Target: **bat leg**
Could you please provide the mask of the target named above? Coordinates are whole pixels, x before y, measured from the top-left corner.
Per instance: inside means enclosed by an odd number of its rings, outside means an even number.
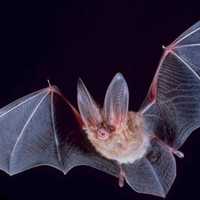
[[[162,145],[168,148],[169,150],[170,151],[175,155],[180,158],[184,158],[184,153],[183,153],[180,151],[176,149],[171,147],[158,138],[156,136],[157,141]]]
[[[120,173],[119,171],[118,183],[119,187],[123,187],[124,186],[125,178],[125,174],[124,170],[123,170],[121,165],[119,163]]]

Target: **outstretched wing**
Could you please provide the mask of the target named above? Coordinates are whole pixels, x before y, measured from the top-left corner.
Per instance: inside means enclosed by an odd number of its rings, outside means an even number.
[[[12,175],[40,165],[48,165],[56,168],[66,173],[72,168],[79,165],[87,165],[116,176],[118,168],[114,163],[103,158],[93,149],[80,127],[81,121],[79,114],[71,104],[67,101],[56,87],[50,85],[50,87],[40,90],[19,99],[8,105],[0,110],[0,168],[9,174]]]
[[[164,53],[161,58],[159,65],[145,100],[139,111],[144,116],[146,133],[153,137],[151,144],[145,157],[132,164],[124,166],[124,170],[126,171],[126,178],[129,185],[135,190],[140,193],[145,193],[165,197],[172,185],[176,176],[176,165],[174,157],[172,153],[181,146],[192,132],[200,126],[200,22],[198,22],[177,38],[173,43],[166,47]]]
[[[181,146],[192,132],[200,126],[200,22],[198,22],[187,30],[174,41],[173,43],[166,47],[162,57],[145,101],[140,110],[146,120],[146,124],[148,131],[155,134],[173,148],[177,149],[181,147]]]

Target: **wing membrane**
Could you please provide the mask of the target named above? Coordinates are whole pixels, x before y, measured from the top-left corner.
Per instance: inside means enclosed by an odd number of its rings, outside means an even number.
[[[144,114],[147,124],[154,128],[151,130],[167,143],[176,148],[180,148],[190,134],[200,126],[200,60],[199,53],[200,48],[198,45],[200,41],[200,21],[185,32],[170,45],[166,48],[153,81],[146,99],[140,111]],[[153,123],[155,125],[149,125]]]
[[[150,194],[158,196],[165,197],[172,185],[176,176],[176,163],[174,157],[168,149],[157,141],[156,140],[152,140],[151,147],[146,157],[139,160],[132,164],[126,165],[123,167],[126,173],[126,179],[129,185],[136,191],[140,193],[143,193]]]
[[[107,160],[100,156],[93,148],[87,139],[85,134],[81,129],[81,120],[78,113],[59,91],[56,87],[51,87],[40,90],[21,98],[6,106],[0,110],[0,127],[1,131],[0,140],[0,168],[9,174],[12,175],[37,166],[44,165],[48,165],[56,168],[66,173],[75,166],[84,165],[90,166],[113,175],[117,175],[118,169],[116,163]]]

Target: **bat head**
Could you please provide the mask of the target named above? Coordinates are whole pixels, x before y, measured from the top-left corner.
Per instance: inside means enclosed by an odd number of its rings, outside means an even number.
[[[142,121],[136,114],[132,112],[128,112],[129,94],[127,83],[121,74],[117,73],[114,77],[109,86],[106,93],[103,108],[99,108],[88,91],[81,79],[79,79],[78,84],[78,95],[77,97],[79,110],[84,124],[84,128],[90,141],[96,149],[100,153],[107,158],[116,160],[122,163],[125,162],[133,161],[139,156],[143,155],[144,149],[137,151],[143,142],[142,133]]]
[[[102,139],[107,139],[108,135],[107,133],[110,133],[126,124],[128,112],[129,94],[128,87],[126,82],[121,73],[117,73],[111,82],[107,90],[105,97],[104,104],[103,108],[98,107],[96,103],[88,91],[81,79],[78,80],[78,88],[77,95],[78,107],[83,121],[86,129],[88,127],[98,129],[99,131],[98,137]]]

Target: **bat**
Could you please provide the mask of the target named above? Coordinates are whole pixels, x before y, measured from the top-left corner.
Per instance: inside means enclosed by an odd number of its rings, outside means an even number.
[[[78,82],[77,89],[77,98],[78,110],[73,106],[57,87],[50,84],[47,88],[42,89],[21,98],[0,109],[0,169],[11,175],[16,174],[37,166],[46,165],[59,169],[65,174],[75,166],[85,165],[95,168],[118,178],[120,188],[126,182],[135,192],[165,197],[170,189],[176,177],[176,163],[174,155],[181,158],[185,155],[179,149],[194,130],[200,127],[200,21],[187,30],[168,46],[163,47],[164,51],[146,97],[138,112],[129,111],[129,89],[125,79],[120,72],[115,75],[107,89],[103,106],[97,104],[80,78]]]

